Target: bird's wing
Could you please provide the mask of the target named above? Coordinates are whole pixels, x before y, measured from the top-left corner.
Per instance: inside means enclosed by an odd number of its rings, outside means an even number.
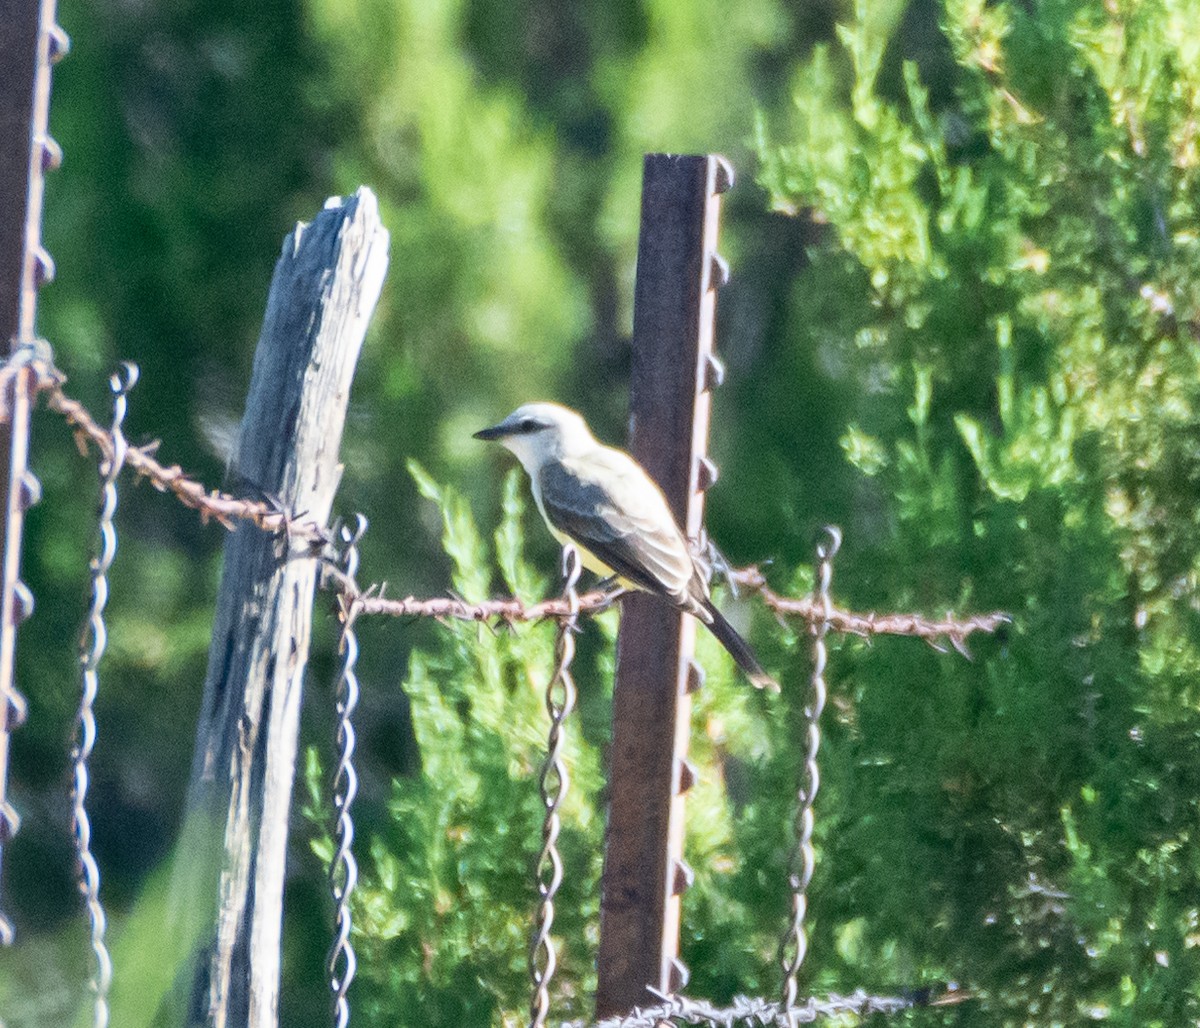
[[[540,471],[539,481],[542,504],[548,522],[632,584],[691,608],[694,602],[698,578],[686,539],[680,531],[660,490],[637,463],[622,452],[599,446],[584,456],[546,463]]]

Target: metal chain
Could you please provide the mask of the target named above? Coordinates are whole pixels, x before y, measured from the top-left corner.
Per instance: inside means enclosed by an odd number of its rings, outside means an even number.
[[[540,900],[530,952],[530,972],[533,988],[529,1028],[543,1028],[549,1012],[549,985],[558,963],[551,933],[554,916],[554,898],[563,880],[563,867],[557,844],[561,828],[559,812],[569,787],[569,774],[563,758],[564,723],[576,703],[576,689],[570,670],[575,651],[575,636],[579,612],[578,584],[582,569],[577,549],[567,544],[562,553],[564,592],[568,612],[558,623],[555,670],[547,686],[545,702],[551,723],[548,739],[547,754],[540,776],[540,792],[546,813],[543,828],[543,844],[535,873]]]
[[[791,861],[792,921],[781,942],[780,959],[785,974],[781,1007],[791,1028],[800,1022],[800,1011],[796,1009],[799,970],[807,953],[807,939],[804,925],[807,909],[807,891],[814,871],[813,830],[813,806],[820,782],[817,760],[820,743],[819,721],[826,701],[825,671],[827,662],[826,636],[833,607],[830,592],[833,559],[841,544],[841,531],[835,526],[826,526],[816,547],[817,563],[814,602],[822,616],[813,626],[813,666],[810,687],[810,702],[805,706],[806,740],[804,763],[798,794],[798,809],[795,823],[796,845]]]
[[[91,945],[95,959],[95,972],[91,984],[95,995],[93,1021],[94,1028],[105,1028],[109,1020],[108,996],[112,975],[112,964],[105,940],[106,916],[99,897],[100,872],[91,849],[91,827],[86,808],[89,779],[88,762],[94,747],[97,733],[94,707],[99,685],[98,668],[107,644],[107,631],[104,615],[109,593],[108,574],[116,554],[118,542],[114,519],[118,503],[116,482],[125,461],[127,445],[122,429],[127,409],[127,395],[137,382],[139,371],[135,363],[123,362],[121,370],[110,378],[110,385],[115,395],[111,428],[113,451],[108,460],[101,465],[102,481],[99,521],[99,554],[91,560],[92,598],[88,620],[81,640],[82,692],[76,719],[76,742],[73,748],[73,824],[78,862],[79,887],[85,898],[90,926]]]
[[[357,882],[358,870],[353,852],[354,830],[351,809],[359,785],[353,761],[356,739],[352,718],[359,696],[359,686],[355,670],[359,651],[354,625],[358,610],[357,599],[342,592],[339,598],[342,629],[339,647],[342,663],[336,694],[338,762],[333,782],[336,851],[329,867],[329,884],[336,908],[335,938],[329,953],[327,964],[334,1001],[333,1012],[336,1028],[346,1028],[350,1015],[347,993],[356,971],[356,956],[350,939],[351,925],[350,898]],[[339,562],[347,580],[354,583],[359,561],[358,545],[369,525],[365,516],[357,513],[355,527],[342,526],[339,533],[343,546]]]

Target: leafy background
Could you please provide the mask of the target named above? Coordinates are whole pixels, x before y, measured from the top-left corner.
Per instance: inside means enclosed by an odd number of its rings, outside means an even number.
[[[42,296],[41,323],[77,393],[102,411],[108,370],[122,357],[142,364],[129,429],[216,485],[222,473],[221,438],[238,417],[272,265],[283,233],[332,194],[372,185],[392,234],[392,267],[352,397],[340,507],[371,517],[363,573],[403,592],[541,595],[553,587],[554,552],[504,462],[468,435],[525,399],[550,396],[581,407],[604,438],[623,438],[641,153],[656,150],[727,153],[740,173],[721,230],[734,279],[720,297],[719,345],[731,372],[716,401],[712,447],[723,474],[708,500],[709,528],[734,561],[767,560],[777,588],[806,591],[813,529],[829,521],[846,529],[834,590],[842,605],[883,610],[1009,609],[1016,620],[1007,638],[976,644],[973,662],[905,640],[837,644],[825,731],[807,989],[893,991],[956,980],[978,998],[959,1007],[913,1012],[907,1023],[1181,1025],[1199,1015],[1197,580],[1200,36],[1196,0],[885,0],[811,3],[644,0],[270,0],[262,4],[169,2],[61,7],[75,49],[56,72],[52,127],[68,158],[49,183],[45,231],[60,277]],[[418,1025],[519,1023],[537,826],[536,770],[544,729],[538,695],[552,656],[548,627],[492,635],[467,626],[364,625],[356,1023]],[[219,566],[221,533],[146,488],[125,490],[92,797],[116,960],[114,1024],[175,1024],[168,894]],[[61,1024],[87,1011],[87,946],[71,869],[67,759],[96,488],[59,422],[37,415],[33,458],[47,497],[29,516],[26,564],[39,612],[21,631],[18,672],[32,715],[13,740],[11,787],[24,827],[5,853],[5,896],[22,941],[0,958],[0,1013],[10,1026]],[[786,684],[782,698],[749,693],[706,638],[700,653],[713,671],[696,707],[692,749],[702,777],[689,802],[688,860],[699,872],[684,905],[683,949],[697,995],[775,992],[805,646],[746,602],[731,607]],[[569,740],[578,768],[563,839],[569,873],[558,920],[564,955],[557,1014],[586,1015],[594,970],[613,614],[581,637],[581,710]],[[307,776],[297,792],[286,906],[283,1023],[326,1024],[322,964],[331,913],[324,895],[333,627],[322,620],[304,708]]]

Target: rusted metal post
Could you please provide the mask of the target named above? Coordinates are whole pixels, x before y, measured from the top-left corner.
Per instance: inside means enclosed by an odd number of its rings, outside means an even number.
[[[0,0],[0,344],[7,359],[34,342],[37,288],[52,276],[53,264],[41,245],[41,219],[44,171],[58,165],[62,153],[47,133],[51,63],[67,52],[67,37],[55,21],[55,0]],[[0,851],[17,828],[17,816],[6,796],[10,728],[22,720],[25,704],[14,683],[16,627],[32,610],[32,596],[19,579],[23,513],[37,498],[41,488],[27,468],[29,416],[34,384],[32,370],[21,367],[0,383],[0,530],[0,804]],[[11,942],[12,927],[0,913],[0,942]]]
[[[297,749],[301,690],[308,653],[318,558],[309,545],[271,536],[243,521],[228,539],[202,702],[185,826],[173,886],[172,927],[176,934],[192,928],[207,907],[207,926],[192,954],[185,1024],[224,1028],[274,1028],[278,1024],[283,890],[288,823]],[[388,234],[381,223],[375,196],[365,188],[343,201],[335,198],[308,224],[288,235],[275,271],[230,478],[243,494],[275,497],[284,509],[323,524],[329,517],[341,470],[338,457],[352,378],[367,326],[379,296],[388,260]]]
[[[677,957],[681,893],[692,877],[682,858],[683,798],[693,776],[686,762],[691,694],[704,678],[693,658],[695,622],[645,593],[625,598],[618,642],[610,774],[611,793],[602,884],[597,1017],[614,1016],[655,999],[646,987],[675,992],[685,984],[686,972]],[[631,451],[661,486],[678,519],[694,540],[701,532],[704,490],[715,480],[715,469],[706,456],[711,388],[720,381],[720,366],[713,351],[715,292],[728,273],[716,250],[721,193],[732,186],[733,171],[722,157],[651,154],[645,158],[635,297],[631,390]]]

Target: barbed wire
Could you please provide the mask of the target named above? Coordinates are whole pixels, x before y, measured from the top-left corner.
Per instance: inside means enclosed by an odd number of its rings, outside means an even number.
[[[159,444],[155,442],[141,447],[129,447],[125,464],[160,491],[172,494],[185,506],[197,511],[204,522],[214,520],[232,530],[238,521],[249,521],[268,533],[286,533],[291,539],[324,545],[331,541],[324,527],[311,519],[297,518],[267,501],[243,498],[218,490],[211,490],[177,465],[163,465],[154,455]],[[46,393],[47,408],[61,415],[75,431],[77,447],[85,457],[89,444],[95,446],[104,460],[112,459],[113,438],[93,417],[82,403],[68,396],[62,388],[66,378],[53,367],[42,364],[39,368],[39,389]]]
[[[732,583],[759,595],[765,605],[779,616],[785,618],[796,617],[814,624],[827,620],[830,632],[868,637],[875,635],[909,636],[923,639],[935,649],[944,652],[943,639],[969,660],[971,656],[965,645],[966,638],[975,633],[993,634],[1012,623],[1012,616],[1004,612],[993,612],[962,617],[947,613],[943,618],[927,618],[915,613],[884,614],[848,612],[831,606],[827,619],[819,602],[812,597],[793,598],[777,593],[767,583],[764,573],[756,566],[730,570],[728,577]]]
[[[566,603],[560,596],[527,604],[516,597],[473,602],[454,596],[426,598],[389,598],[382,594],[382,586],[373,586],[361,593],[360,614],[408,618],[427,617],[440,620],[494,621],[516,623],[561,619],[569,614]],[[971,657],[965,646],[965,639],[975,633],[992,634],[1012,622],[1011,616],[1000,611],[962,618],[949,614],[942,618],[930,619],[918,614],[855,613],[832,607],[828,619],[829,631],[865,637],[876,635],[908,636],[923,639],[941,652],[946,650],[939,642],[944,639],[965,656]],[[810,597],[794,598],[779,594],[766,585],[765,578],[757,567],[731,570],[730,580],[758,594],[769,609],[785,618],[795,617],[815,625],[823,619],[823,613]],[[579,595],[579,613],[584,616],[600,613],[612,606],[613,594],[599,590],[593,590]]]
[[[511,624],[563,619],[572,615],[572,606],[561,595],[528,604],[516,597],[473,602],[454,596],[446,596],[420,599],[410,596],[398,600],[381,595],[385,586],[373,586],[360,594],[360,614],[407,618],[429,617],[436,620],[497,621]],[[599,589],[577,595],[576,615],[601,613],[613,604],[613,596]]]
[[[216,521],[230,530],[243,519],[270,533],[285,533],[293,540],[327,547],[331,541],[328,529],[314,521],[295,516],[266,501],[243,498],[218,490],[211,490],[177,465],[164,465],[154,456],[158,443],[128,449],[126,465],[160,491],[174,495],[182,504],[197,511],[203,521]],[[475,602],[452,596],[396,599],[385,597],[383,584],[362,588],[335,574],[327,576],[336,589],[357,601],[357,616],[381,616],[517,623],[561,619],[572,614],[562,596],[528,604],[514,597]],[[993,634],[1012,621],[1011,616],[1000,611],[964,617],[927,618],[916,613],[888,614],[850,612],[833,607],[828,614],[829,632],[861,636],[890,635],[922,638],[937,650],[944,651],[943,641],[969,658],[965,640],[974,633]],[[45,361],[32,361],[38,376],[38,390],[47,394],[47,407],[60,414],[75,431],[79,449],[86,457],[88,446],[94,446],[105,460],[112,456],[112,436],[94,419],[83,404],[67,395],[62,387],[66,377]],[[729,582],[759,596],[765,605],[782,619],[798,618],[815,625],[823,616],[811,597],[793,598],[773,591],[760,567],[728,569]],[[613,601],[612,595],[599,589],[579,595],[577,615],[593,615],[607,609]]]
[[[99,687],[98,668],[107,644],[107,631],[104,615],[109,593],[108,574],[116,555],[118,542],[114,519],[118,503],[117,480],[129,450],[121,427],[127,412],[127,395],[137,382],[139,372],[135,364],[125,361],[121,371],[111,377],[110,384],[115,397],[110,435],[112,446],[103,468],[99,520],[99,552],[91,561],[92,599],[86,627],[80,641],[82,689],[76,720],[76,742],[72,752],[73,775],[73,821],[80,890],[85,898],[95,965],[92,986],[94,993],[93,1028],[105,1028],[109,1020],[108,997],[112,976],[112,963],[105,939],[107,918],[100,898],[100,871],[91,848],[91,826],[86,807],[89,779],[88,762],[93,751],[97,733],[94,705]]]
[[[358,868],[353,852],[354,826],[351,809],[359,785],[353,762],[356,739],[352,718],[359,697],[359,686],[355,669],[358,656],[358,644],[354,626],[357,613],[355,602],[339,596],[339,615],[342,625],[340,644],[342,663],[336,693],[338,761],[333,780],[336,850],[331,860],[328,875],[331,892],[336,908],[334,941],[329,952],[327,965],[333,998],[335,1028],[347,1028],[350,1010],[347,994],[356,972],[357,960],[350,938],[351,926],[350,898],[357,882]],[[358,513],[354,527],[343,526],[338,534],[342,546],[340,571],[351,581],[355,579],[359,559],[358,546],[367,528],[367,519]]]
[[[563,755],[565,722],[575,706],[576,690],[571,670],[575,649],[574,638],[579,610],[578,582],[582,571],[581,559],[575,547],[567,543],[562,549],[563,599],[568,613],[559,621],[556,650],[556,665],[546,688],[545,705],[551,722],[539,784],[541,799],[545,809],[542,849],[535,870],[539,898],[529,960],[531,982],[533,986],[530,1011],[530,1028],[543,1028],[549,1013],[549,985],[557,965],[556,951],[551,934],[554,918],[554,900],[563,879],[563,866],[557,843],[561,828],[559,812],[569,787],[569,774]]]

